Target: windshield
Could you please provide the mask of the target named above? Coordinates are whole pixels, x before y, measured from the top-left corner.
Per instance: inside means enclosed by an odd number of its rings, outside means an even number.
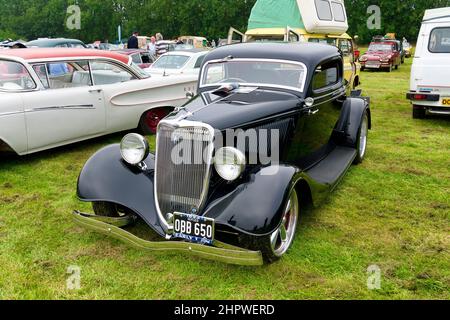
[[[189,59],[189,56],[179,55],[164,55],[166,56],[161,56],[152,66],[152,68],[165,69],[180,69],[186,64]]]
[[[12,61],[0,60],[0,90],[11,91],[24,90],[28,90],[35,89],[36,85],[26,68],[22,64]]]
[[[383,51],[387,52],[392,51],[393,48],[392,45],[388,44],[371,44],[369,48],[369,51]]]
[[[265,85],[279,87],[288,87],[298,91],[303,91],[306,77],[306,68],[304,64],[289,61],[267,60],[253,60],[238,59],[231,61],[227,61],[207,64],[203,72],[202,81],[202,86],[207,86],[218,85],[226,83],[235,83],[253,85]]]

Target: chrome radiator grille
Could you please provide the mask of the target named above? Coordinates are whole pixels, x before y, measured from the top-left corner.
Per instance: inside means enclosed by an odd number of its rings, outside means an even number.
[[[213,143],[214,133],[212,128],[198,124],[179,127],[174,127],[167,123],[161,123],[158,130],[157,143],[155,182],[155,191],[159,212],[164,219],[168,213],[180,212],[183,213],[199,213],[202,209],[208,191],[213,149]]]

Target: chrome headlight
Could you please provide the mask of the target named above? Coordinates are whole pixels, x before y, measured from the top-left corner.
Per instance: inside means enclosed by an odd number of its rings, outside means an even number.
[[[230,147],[225,147],[220,149],[216,152],[214,164],[217,172],[222,178],[228,181],[233,181],[239,178],[245,169],[246,161],[245,155],[237,149]]]
[[[120,145],[120,149],[122,157],[128,164],[133,165],[139,165],[142,161],[148,157],[149,153],[149,145],[146,139],[142,136],[134,133],[130,133],[125,136],[122,140]]]

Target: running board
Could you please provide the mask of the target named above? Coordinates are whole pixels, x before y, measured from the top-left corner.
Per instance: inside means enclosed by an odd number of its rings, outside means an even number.
[[[307,171],[306,170],[306,174],[312,179],[318,183],[330,186],[332,190],[337,185],[353,162],[356,157],[357,153],[356,149],[347,147],[337,146],[329,155],[316,165]]]

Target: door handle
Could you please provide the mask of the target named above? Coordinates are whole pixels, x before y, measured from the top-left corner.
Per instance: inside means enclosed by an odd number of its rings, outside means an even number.
[[[100,89],[93,89],[89,90],[89,93],[100,93],[104,90]]]

